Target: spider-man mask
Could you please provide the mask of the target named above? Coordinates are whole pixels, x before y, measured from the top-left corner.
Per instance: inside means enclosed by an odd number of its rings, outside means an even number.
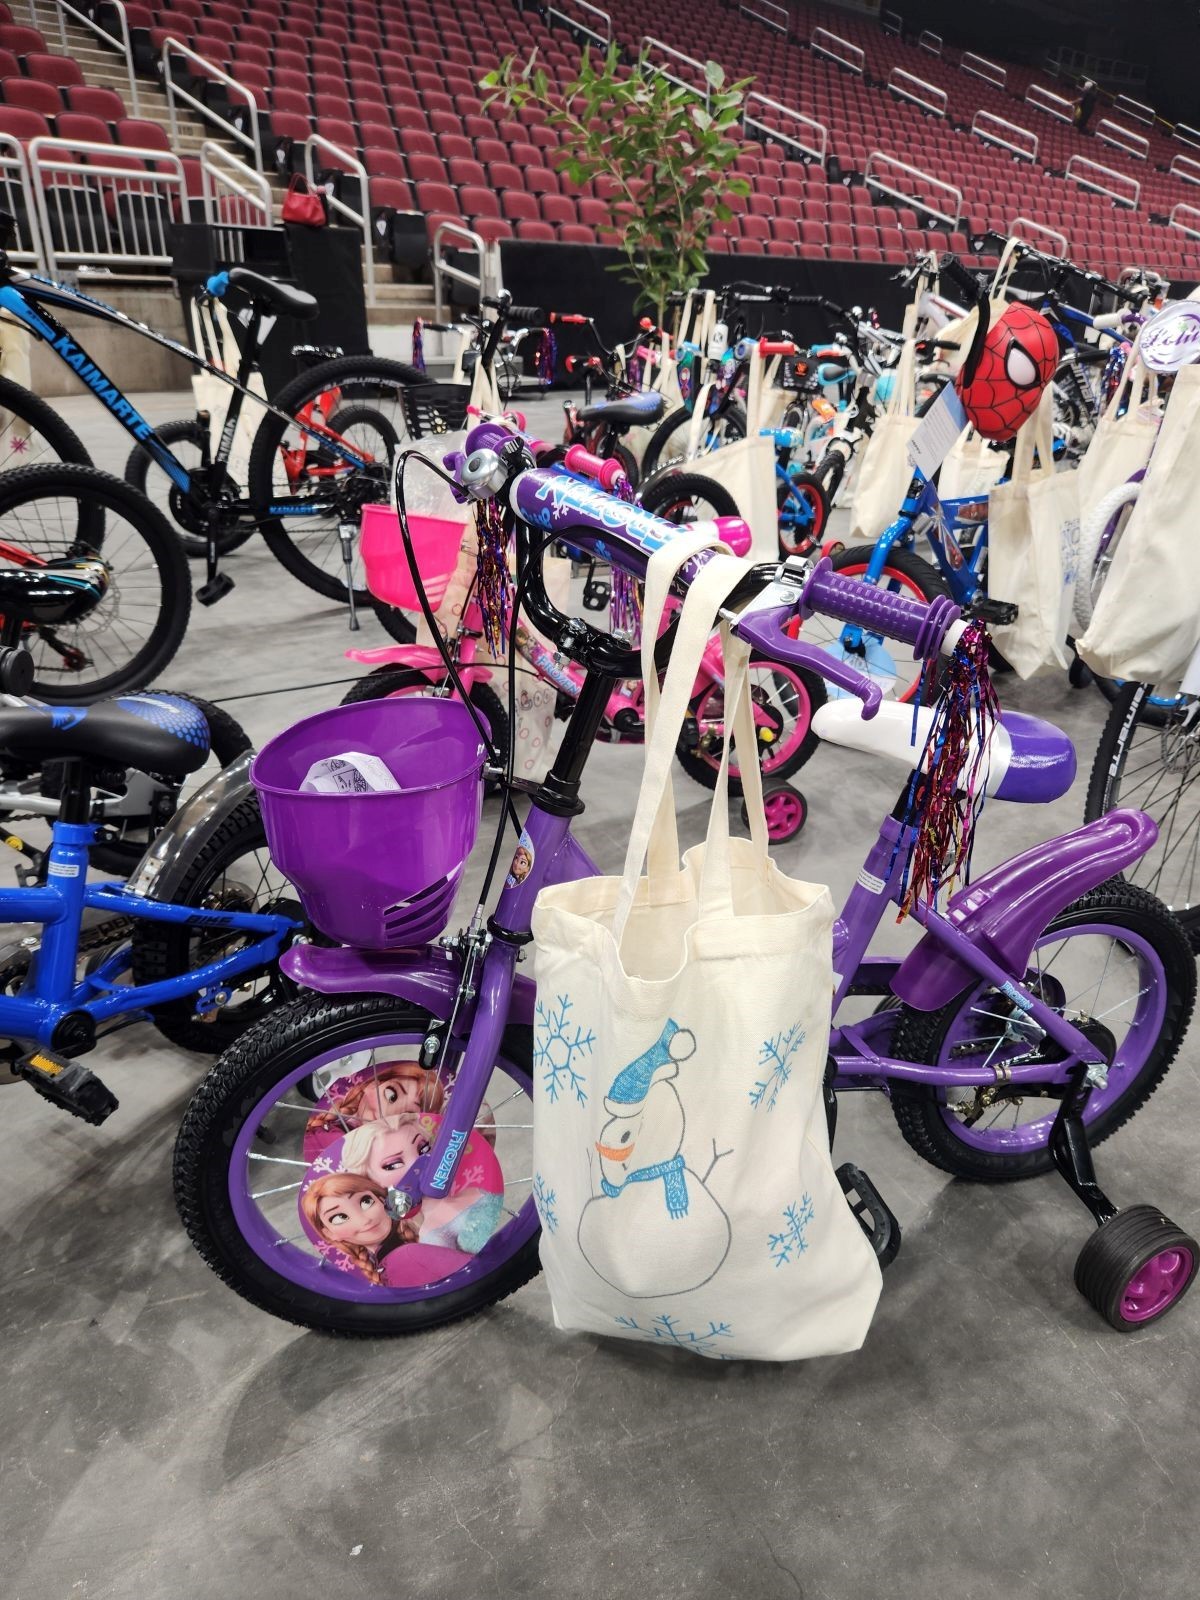
[[[1059,360],[1058,339],[1051,324],[1039,311],[1020,303],[1013,303],[990,324],[972,379],[964,384],[961,372],[955,383],[971,424],[983,438],[1000,443],[1012,438],[1037,407],[1045,387],[1052,379]]]

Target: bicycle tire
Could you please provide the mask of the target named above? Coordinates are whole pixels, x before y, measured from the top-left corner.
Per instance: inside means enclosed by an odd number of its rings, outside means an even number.
[[[755,689],[755,668],[766,667],[798,683],[807,699],[808,725],[799,744],[788,757],[774,765],[760,761],[763,783],[784,781],[804,765],[820,742],[813,724],[814,713],[826,702],[827,696],[823,680],[806,669],[792,666],[784,667],[755,652],[750,657],[751,691]],[[705,755],[700,748],[689,748],[681,739],[676,748],[676,758],[683,771],[698,784],[709,789],[715,789],[721,756],[716,748]],[[739,770],[732,761],[728,782],[730,796],[737,798],[744,794]],[[719,693],[719,689],[715,686],[692,700],[689,710],[695,719],[710,695]]]
[[[1073,594],[1073,612],[1077,636],[1083,634],[1090,625],[1098,592],[1094,590],[1097,564],[1102,554],[1108,556],[1123,532],[1120,522],[1122,510],[1136,501],[1142,487],[1141,480],[1120,483],[1092,507],[1087,516],[1081,519],[1075,584]]]
[[[642,508],[656,515],[663,515],[687,501],[703,500],[711,508],[713,517],[736,517],[740,515],[735,499],[728,489],[715,481],[697,473],[686,473],[667,470],[647,483],[637,496]]]
[[[44,439],[54,457],[63,462],[89,466],[93,464],[90,454],[78,436],[57,411],[32,391],[8,378],[0,376],[0,411],[6,411],[28,424]],[[47,458],[27,455],[25,450],[4,447],[4,436],[7,430],[0,430],[0,470],[13,470],[36,464]]]
[[[156,621],[147,640],[124,667],[92,681],[76,681],[66,686],[40,676],[37,661],[31,695],[52,704],[86,704],[141,688],[158,676],[174,657],[186,632],[192,598],[188,566],[174,531],[154,505],[123,480],[89,465],[56,462],[0,473],[0,523],[24,504],[59,497],[77,502],[103,520],[105,508],[122,517],[146,545],[153,562],[160,589]],[[113,554],[107,526],[100,538],[81,541],[78,526],[73,541],[58,553],[86,549],[111,561]],[[112,597],[114,616],[119,605],[120,573],[114,586],[89,616],[97,616]]]
[[[661,459],[671,437],[679,430],[685,430],[691,425],[692,413],[688,407],[679,407],[664,418],[648,442],[641,464],[642,481],[649,479],[664,464]],[[746,419],[744,409],[735,403],[731,403],[711,422],[723,424],[722,433],[730,443],[745,437]]]
[[[329,569],[310,557],[296,540],[302,529],[290,530],[283,518],[270,514],[278,452],[290,424],[274,411],[267,413],[257,431],[251,451],[248,473],[248,493],[268,548],[289,573],[324,598],[346,602],[348,589],[340,574],[340,553]],[[348,356],[315,365],[285,386],[273,400],[274,407],[289,418],[330,390],[340,390],[339,410],[368,403],[382,384],[404,389],[429,382],[425,375],[403,363],[376,357]],[[382,504],[390,501],[390,469],[381,462],[365,481],[355,472],[340,480],[342,497],[352,501],[361,492]],[[355,572],[355,604],[370,606],[371,597]],[[363,394],[356,399],[345,391],[356,382],[363,386]],[[309,530],[319,526],[313,518],[292,518]],[[321,546],[308,545],[323,553],[330,544],[328,535]],[[331,536],[336,546],[337,531]]]
[[[155,429],[159,439],[168,446],[189,443],[202,451],[206,443],[203,427],[196,418],[171,420]],[[136,445],[127,459],[123,475],[126,482],[149,497],[150,469],[156,464],[144,446]],[[246,543],[256,531],[254,526],[235,521],[228,530],[219,532],[216,541],[218,554],[224,556]],[[194,559],[207,559],[207,539],[183,527],[172,510],[171,517],[186,555]],[[170,498],[174,500],[173,485]]]

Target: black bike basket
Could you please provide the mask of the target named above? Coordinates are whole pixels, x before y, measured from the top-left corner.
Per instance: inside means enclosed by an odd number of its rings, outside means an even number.
[[[426,383],[407,386],[402,390],[402,403],[409,431],[414,440],[461,430],[467,426],[467,409],[471,392],[469,385]]]

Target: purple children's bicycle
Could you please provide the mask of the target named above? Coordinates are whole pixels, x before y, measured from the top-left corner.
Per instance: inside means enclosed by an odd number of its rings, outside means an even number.
[[[176,1148],[175,1181],[180,1215],[202,1256],[237,1293],[279,1317],[317,1329],[379,1335],[422,1331],[484,1309],[538,1272],[538,1232],[569,1223],[532,1161],[533,1082],[551,1098],[588,1095],[591,1037],[574,1018],[569,996],[540,992],[520,970],[539,888],[597,872],[573,834],[584,767],[615,682],[638,674],[640,661],[621,642],[555,610],[541,581],[540,550],[554,537],[591,549],[635,577],[676,528],[584,481],[535,467],[525,439],[490,421],[471,430],[466,457],[447,458],[465,497],[497,500],[515,522],[520,591],[532,622],[586,673],[558,757],[542,785],[510,785],[508,809],[528,803],[512,862],[490,915],[484,910],[505,831],[498,833],[480,905],[464,933],[441,939],[480,819],[485,732],[461,698],[402,698],[338,708],[305,720],[263,748],[254,770],[276,863],[297,884],[312,922],[331,943],[294,946],[281,967],[306,993],[245,1034],[214,1067],[189,1104]],[[918,896],[911,910],[924,936],[902,960],[867,953],[884,916],[903,900],[910,779],[884,822],[835,926],[836,993],[826,1100],[832,1134],[838,1089],[874,1087],[889,1096],[902,1136],[923,1159],[963,1179],[1007,1181],[1057,1169],[1096,1223],[1075,1265],[1076,1286],[1115,1329],[1132,1330],[1163,1316],[1190,1287],[1200,1255],[1197,1242],[1148,1204],[1119,1210],[1097,1186],[1090,1149],[1129,1119],[1164,1077],[1190,1021],[1195,962],[1181,929],[1157,899],[1116,876],[1149,849],[1157,830],[1144,813],[1120,809],[989,870],[939,908]],[[755,569],[725,603],[735,632],[765,657],[821,674],[839,692],[818,715],[822,737],[915,764],[911,709],[882,705],[877,684],[789,632],[797,617],[817,612],[880,631],[931,663],[953,652],[965,629],[949,599],[926,605],[833,575],[826,560]],[[1073,748],[1063,733],[1033,717],[1005,713],[995,731],[988,788],[999,799],[1038,804],[1064,793],[1076,772]],[[400,785],[394,793],[300,793],[311,763],[342,749],[380,756]],[[884,1262],[899,1248],[897,1223],[864,1173],[845,1165],[838,1175],[851,1206]],[[680,569],[681,593],[711,554],[703,551]],[[762,1061],[762,1095],[788,1063]]]

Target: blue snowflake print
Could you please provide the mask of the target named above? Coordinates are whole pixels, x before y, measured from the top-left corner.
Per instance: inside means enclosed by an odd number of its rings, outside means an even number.
[[[731,1324],[711,1321],[705,1330],[686,1330],[680,1326],[679,1318],[668,1314],[655,1316],[649,1326],[644,1326],[633,1318],[619,1316],[614,1319],[619,1326],[649,1342],[681,1349],[720,1360],[731,1360],[732,1356],[716,1347],[716,1340],[733,1336]]]
[[[568,1014],[574,1004],[565,996],[559,994],[553,1007],[537,1001],[534,1058],[535,1066],[542,1070],[542,1080],[551,1103],[556,1103],[564,1090],[571,1090],[581,1106],[587,1103],[586,1076],[577,1069],[576,1063],[582,1056],[591,1054],[596,1035],[590,1030],[585,1034],[579,1026],[568,1022]]]
[[[758,1065],[765,1075],[757,1081],[749,1096],[754,1109],[764,1108],[768,1112],[774,1109],[781,1091],[792,1075],[792,1061],[806,1039],[806,1031],[798,1021],[788,1029],[766,1040],[760,1048]]]
[[[537,1211],[543,1225],[549,1234],[554,1235],[558,1225],[557,1198],[555,1191],[548,1188],[540,1174],[536,1174],[533,1183],[533,1195]]]
[[[806,1234],[814,1216],[814,1207],[810,1196],[806,1192],[799,1204],[791,1203],[783,1211],[784,1228],[781,1232],[769,1235],[769,1251],[777,1268],[793,1260],[808,1249]]]

